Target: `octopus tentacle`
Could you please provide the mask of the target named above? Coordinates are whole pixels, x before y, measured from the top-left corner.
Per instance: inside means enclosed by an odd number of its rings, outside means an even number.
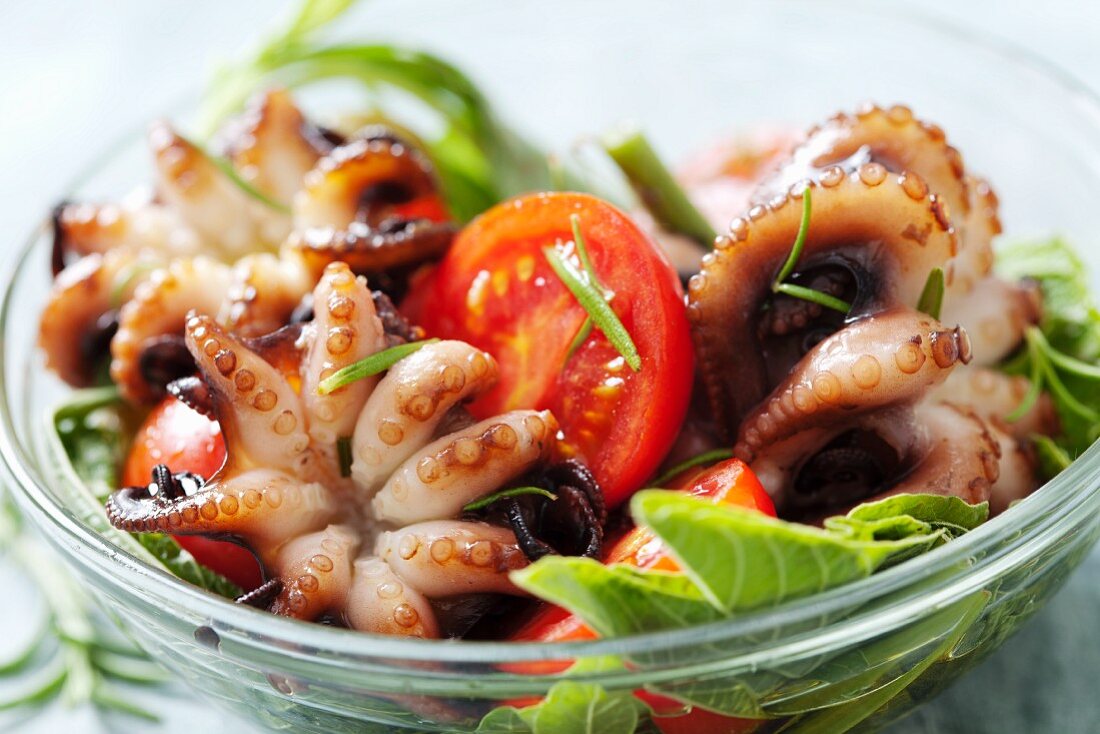
[[[353,573],[352,565],[360,546],[360,536],[350,526],[330,525],[322,531],[297,537],[279,549],[271,567],[276,577],[282,580],[281,590],[268,609],[275,614],[313,621],[325,614],[342,611],[345,605]]]
[[[389,522],[405,524],[458,514],[466,504],[496,489],[548,457],[557,428],[557,423],[550,411],[517,410],[488,419],[438,439],[401,464],[374,497],[372,507],[376,517]]]
[[[107,356],[106,346],[111,336],[96,325],[106,315],[110,315],[117,306],[131,297],[143,276],[160,265],[160,257],[149,251],[118,250],[88,256],[64,269],[54,282],[41,318],[38,342],[45,353],[48,367],[71,385],[84,386],[92,383],[97,359]],[[103,324],[104,328],[114,328],[109,324]]]
[[[946,403],[935,403],[919,406],[915,417],[925,428],[930,438],[926,452],[917,466],[900,482],[880,496],[908,493],[930,494],[959,497],[972,505],[989,500],[992,486],[1000,477],[1001,446],[989,423],[969,409]]]
[[[963,369],[959,369],[951,373],[947,380],[930,393],[929,400],[946,402],[970,406],[978,415],[999,425],[1016,438],[1023,439],[1035,434],[1046,435],[1056,435],[1059,431],[1059,419],[1050,396],[1043,393],[1033,407],[1017,420],[1010,424],[1004,422],[1024,401],[1031,385],[1027,378],[1019,375],[1008,375],[1002,372],[973,364]]]
[[[195,255],[201,248],[201,240],[183,222],[175,211],[168,207],[154,203],[146,192],[138,192],[117,204],[69,203],[59,207],[54,216],[55,247],[64,252],[79,255],[102,253],[122,249],[150,249],[169,255]]]
[[[313,287],[319,274],[308,270],[298,258],[261,253],[242,258],[233,266],[230,285],[225,292],[217,312],[217,320],[233,332],[246,337],[259,336],[275,330],[286,323],[304,295]]]
[[[344,229],[353,222],[362,221],[375,227],[391,215],[392,206],[436,192],[437,186],[429,163],[418,151],[398,141],[385,138],[355,139],[336,148],[326,156],[306,175],[303,186],[293,199],[295,229],[323,228]]]
[[[319,483],[304,483],[281,471],[269,469],[251,469],[238,474],[229,479],[217,478],[190,494],[179,497],[167,497],[160,493],[150,494],[149,488],[129,488],[112,494],[106,504],[107,516],[112,525],[129,532],[163,532],[181,535],[210,535],[235,537],[245,542],[266,565],[274,562],[274,554],[287,538],[319,530],[327,525],[337,510],[334,498]]]
[[[152,400],[162,395],[164,386],[150,385],[142,373],[140,361],[143,351],[152,340],[166,335],[182,333],[188,310],[196,309],[215,313],[230,283],[231,271],[229,267],[217,261],[202,256],[194,258],[174,260],[165,267],[156,270],[134,290],[133,296],[120,310],[118,332],[111,343],[111,377],[126,398],[135,402]]]
[[[877,164],[867,164],[851,175],[836,167],[825,173],[820,184],[813,185],[813,213],[799,268],[804,274],[832,266],[854,274],[857,286],[862,278],[876,285],[855,290],[851,318],[891,307],[916,305],[930,271],[954,257],[956,239],[937,201],[929,195],[927,186],[913,175],[894,176]],[[765,343],[756,326],[761,309],[773,298],[770,285],[789,253],[801,220],[801,190],[796,187],[789,196],[752,209],[746,218],[733,220],[728,237],[718,239],[716,250],[705,257],[703,269],[690,281],[688,314],[691,321],[701,373],[718,427],[729,437],[743,418],[771,389]]]
[[[342,228],[320,227],[295,231],[288,244],[312,269],[318,269],[330,262],[338,260],[345,262],[357,273],[379,272],[440,257],[449,247],[455,235],[455,228],[449,224],[432,222],[428,220],[394,220],[378,229],[362,222],[352,222]]]
[[[231,161],[242,177],[277,201],[290,203],[302,185],[303,179],[327,150],[318,149],[317,136],[310,136],[308,123],[285,89],[271,89],[253,99],[231,134],[227,152]]]
[[[286,238],[291,228],[290,218],[251,198],[201,151],[174,131],[167,123],[159,122],[151,127],[148,138],[154,157],[158,194],[196,232],[206,245],[226,256],[242,255],[255,250],[257,245],[270,247]]]
[[[351,437],[359,414],[378,381],[377,377],[361,379],[328,395],[318,395],[317,388],[319,383],[334,372],[385,348],[385,335],[382,323],[375,311],[373,299],[364,279],[355,277],[344,263],[336,263],[327,267],[315,290],[314,318],[307,327],[309,347],[303,363],[302,386],[302,400],[310,417],[309,435],[318,445],[334,445],[339,437]]]
[[[1020,344],[1027,328],[1037,323],[1042,315],[1041,295],[1036,284],[1027,282],[1011,283],[995,276],[990,276],[980,281],[967,292],[946,294],[944,301],[942,317],[947,321],[955,321],[964,325],[970,334],[973,344],[976,365],[994,365],[1010,355]]]
[[[478,522],[431,521],[406,526],[400,530],[380,534],[374,551],[401,577],[430,599],[468,593],[519,593],[507,574],[528,565],[527,556],[520,548],[513,533],[507,529]]]
[[[886,108],[868,104],[853,114],[839,113],[808,131],[802,143],[795,147],[789,159],[764,180],[754,195],[755,201],[766,202],[802,179],[820,180],[826,171],[837,165],[849,172],[869,163],[881,165],[891,172],[916,174],[942,204],[958,235],[959,251],[950,273],[955,291],[966,292],[979,280],[988,275],[992,267],[992,239],[1000,230],[997,199],[988,183],[968,173],[958,150],[950,144],[940,126],[916,118],[908,107],[897,105]]]
[[[355,560],[353,580],[348,591],[344,616],[349,625],[356,630],[380,634],[427,638],[436,638],[441,635],[435,614],[426,598],[397,575],[385,561],[376,557],[366,557]]]
[[[824,340],[799,363],[786,382],[775,389],[769,398],[754,410],[742,424],[734,450],[736,456],[749,463],[764,445],[786,439],[808,421],[819,427],[843,421],[856,414],[919,399],[930,387],[942,383],[954,367],[970,360],[970,348],[966,332],[959,328],[949,329],[929,316],[913,310],[900,308],[865,318]]]
[[[352,473],[358,484],[371,493],[403,462],[429,442],[440,423],[452,407],[484,391],[497,381],[497,365],[490,355],[463,342],[444,341],[427,345],[392,368],[374,390],[360,414],[354,432]]]
[[[215,413],[225,438],[228,454],[234,462],[246,462],[242,465],[277,467],[293,472],[308,460],[309,437],[304,413],[297,395],[283,375],[209,317],[190,314],[186,323],[186,343],[210,388]]]

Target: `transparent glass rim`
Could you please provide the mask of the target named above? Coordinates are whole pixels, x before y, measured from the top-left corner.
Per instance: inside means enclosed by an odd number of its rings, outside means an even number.
[[[865,579],[820,594],[707,625],[611,639],[555,643],[416,640],[367,634],[287,619],[230,602],[184,582],[118,548],[52,500],[28,440],[19,438],[21,431],[38,429],[35,423],[17,425],[9,396],[7,327],[14,315],[13,291],[42,237],[41,228],[33,232],[5,269],[2,280],[3,298],[0,308],[0,457],[22,506],[29,508],[56,544],[62,539],[91,566],[111,567],[115,585],[172,600],[180,610],[209,621],[244,648],[278,645],[278,653],[289,658],[322,654],[325,663],[354,668],[354,663],[376,664],[379,659],[476,664],[586,658],[688,648],[728,640],[745,639],[774,628],[830,618],[843,610],[869,610],[785,639],[773,640],[735,656],[738,666],[786,655],[803,655],[868,638],[956,601],[1033,557],[1088,520],[1087,510],[1100,503],[1100,445],[1094,444],[1065,471],[997,519],[933,551]],[[842,2],[857,12],[903,20],[953,43],[980,47],[1000,57],[1007,66],[1041,74],[1095,129],[1100,141],[1100,97],[1070,73],[1019,45],[908,9],[884,9],[871,2]],[[76,190],[136,137],[130,132],[66,186],[66,191]],[[930,588],[923,582],[957,563],[962,570]],[[888,597],[891,602],[882,610],[869,605]],[[414,678],[425,671],[407,670]],[[981,557],[977,563],[965,564],[972,557]]]

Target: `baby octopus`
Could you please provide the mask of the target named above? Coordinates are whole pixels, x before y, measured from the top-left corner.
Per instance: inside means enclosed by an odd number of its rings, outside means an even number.
[[[279,328],[314,285],[325,265],[338,259],[349,263],[356,273],[374,275],[390,269],[413,266],[443,253],[454,234],[451,225],[420,216],[425,211],[444,217],[432,168],[419,152],[375,126],[348,140],[321,130],[307,121],[285,92],[276,90],[259,97],[242,117],[228,124],[220,136],[228,165],[268,199],[266,203],[248,194],[202,151],[163,122],[154,126],[149,136],[157,173],[156,196],[118,205],[64,204],[54,214],[54,269],[57,278],[39,334],[49,365],[71,384],[90,384],[99,354],[87,355],[69,335],[96,330],[110,346],[112,377],[128,400],[144,403],[162,396],[165,386],[158,378],[188,371],[181,337],[184,317],[190,307],[214,315],[221,325],[243,336],[255,336]],[[406,218],[402,206],[421,201]],[[48,316],[54,311],[68,314],[64,321]]]
[[[384,376],[358,380],[328,394],[318,393],[318,384],[329,375],[386,347],[386,336],[365,281],[341,262],[328,265],[313,293],[314,319],[294,328],[299,338],[242,341],[208,316],[192,313],[186,321],[186,344],[199,367],[227,444],[227,460],[209,482],[181,482],[187,491],[162,491],[159,483],[114,492],[106,506],[113,525],[128,531],[159,531],[233,538],[253,550],[270,580],[256,597],[277,614],[308,620],[334,616],[359,631],[436,638],[442,630],[431,601],[468,593],[519,593],[507,576],[529,560],[512,530],[463,517],[464,506],[547,464],[558,426],[550,411],[517,410],[478,422],[455,416],[462,403],[492,386],[498,371],[490,355],[460,341],[431,342],[395,364]],[[264,351],[291,349],[295,368],[289,373],[275,366],[289,361]],[[339,460],[339,442],[350,441],[351,470]]]
[[[972,502],[989,501],[994,513],[1036,488],[1034,460],[1021,440],[1034,431],[1051,434],[1057,426],[1049,400],[1045,397],[1012,426],[1004,421],[1028,390],[1027,381],[988,370],[1018,346],[1025,329],[1039,318],[1040,303],[1033,287],[1005,281],[992,274],[992,238],[1000,231],[996,197],[986,183],[966,171],[961,156],[938,127],[917,120],[906,107],[868,107],[853,115],[838,114],[813,130],[758,188],[749,212],[735,221],[690,284],[689,305],[704,382],[719,432],[735,440],[734,454],[751,464],[785,515],[815,520],[871,497],[903,492],[949,493]],[[852,306],[846,315],[772,292],[770,285],[790,250],[802,218],[800,199],[807,190],[813,197],[807,240],[791,281],[840,298]],[[946,286],[942,322],[912,310],[933,267],[944,269]]]

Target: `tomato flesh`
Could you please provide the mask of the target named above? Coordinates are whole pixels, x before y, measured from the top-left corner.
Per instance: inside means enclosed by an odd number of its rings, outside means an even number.
[[[672,444],[687,409],[693,374],[693,353],[681,287],[674,269],[635,223],[611,205],[587,194],[549,193],[521,197],[494,207],[465,227],[437,269],[420,282],[404,305],[407,314],[432,336],[464,340],[494,355],[500,367],[500,379],[494,388],[470,406],[476,417],[487,417],[519,408],[551,409],[561,425],[560,452],[581,459],[591,467],[611,507],[621,503],[650,477]],[[641,370],[635,373],[598,328],[571,356],[568,351],[588,314],[547,263],[543,249],[551,246],[580,269],[571,227],[571,215],[577,215],[595,274],[611,296],[610,305],[635,343],[641,360]]]
[[[122,475],[122,486],[141,486],[149,483],[153,466],[165,463],[173,473],[188,471],[208,479],[220,468],[225,458],[225,445],[218,423],[202,415],[174,398],[167,398],[151,412],[135,436]],[[258,562],[247,549],[229,542],[213,540],[199,536],[174,536],[175,540],[201,564],[224,576],[247,591],[262,584],[262,573]]]

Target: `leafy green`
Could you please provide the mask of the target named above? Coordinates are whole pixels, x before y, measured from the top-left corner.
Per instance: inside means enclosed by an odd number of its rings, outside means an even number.
[[[220,69],[205,98],[204,127],[208,134],[228,115],[240,109],[248,97],[262,87],[273,83],[295,88],[338,77],[356,81],[377,98],[379,88],[397,89],[420,101],[437,116],[443,135],[423,135],[428,155],[436,166],[451,212],[461,220],[469,219],[502,199],[521,192],[547,189],[552,181],[545,154],[501,123],[485,97],[468,77],[451,64],[429,53],[389,44],[326,44],[317,40],[319,34],[354,3],[347,0],[304,0],[295,16],[243,62]]]
[[[866,577],[884,564],[928,550],[945,540],[945,531],[913,526],[898,539],[866,540],[781,520],[745,508],[716,504],[675,492],[648,490],[635,494],[630,507],[637,522],[648,527],[661,538],[705,597],[717,608],[726,613],[770,606]]]
[[[122,401],[115,388],[98,388],[77,392],[53,413],[51,428],[68,466],[59,467],[61,471],[71,474],[65,484],[73,488],[73,508],[90,526],[122,547],[141,558],[162,566],[175,575],[200,587],[229,598],[239,596],[242,590],[229,580],[200,564],[170,536],[158,533],[128,534],[113,528],[105,519],[103,505],[107,495],[118,486],[118,469],[121,465],[127,448],[126,436],[131,434],[136,418]]]
[[[725,616],[722,610],[711,604],[691,579],[684,575],[658,571],[645,571],[622,564],[606,566],[592,559],[574,557],[548,556],[522,570],[512,573],[511,578],[517,586],[545,600],[574,612],[602,636],[610,637],[686,627],[718,620]]]
[[[989,513],[988,503],[970,504],[957,497],[925,494],[900,494],[880,500],[861,504],[842,517],[834,517],[826,520],[825,527],[829,530],[864,540],[898,540],[913,534],[927,534],[943,529],[949,538],[954,538],[977,527],[988,519]]]
[[[1091,293],[1088,272],[1079,256],[1065,240],[1056,237],[1043,241],[1018,243],[999,251],[996,264],[999,274],[1012,279],[1028,278],[1038,283],[1043,296],[1043,312],[1039,328],[1028,331],[1026,352],[1004,364],[1004,368],[1011,373],[1028,375],[1034,387],[1020,408],[1026,408],[1037,399],[1042,387],[1048,389],[1061,420],[1063,433],[1039,448],[1044,458],[1043,468],[1049,473],[1058,469],[1063,455],[1072,459],[1093,443],[1100,431],[1100,371],[1096,366],[1100,360],[1100,311]],[[1060,453],[1051,452],[1054,447],[1061,449]]]
[[[719,619],[737,612],[771,606],[866,577],[878,569],[933,548],[982,523],[989,513],[986,505],[971,506],[958,499],[916,495],[901,495],[854,508],[847,516],[828,519],[825,530],[787,522],[754,511],[661,490],[644,490],[633,497],[631,508],[637,522],[653,530],[685,570],[683,574],[641,570],[625,565],[605,566],[589,559],[548,557],[511,576],[517,585],[533,594],[576,613],[603,636],[616,636],[689,626]]]

